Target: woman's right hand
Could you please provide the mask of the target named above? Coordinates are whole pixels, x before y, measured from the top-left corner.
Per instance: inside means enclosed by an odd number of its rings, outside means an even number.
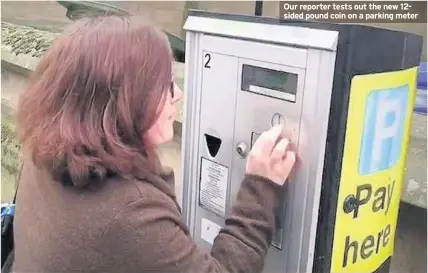
[[[247,173],[264,177],[279,185],[283,185],[289,176],[292,169],[296,161],[296,156],[294,152],[290,150],[290,140],[284,136],[284,130],[283,126],[279,125],[273,127],[269,130],[262,133],[256,141],[248,156],[246,168]]]

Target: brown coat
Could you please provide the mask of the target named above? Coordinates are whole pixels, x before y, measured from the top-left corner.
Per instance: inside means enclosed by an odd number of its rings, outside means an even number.
[[[206,253],[197,248],[181,218],[180,210],[175,197],[173,175],[172,170],[167,170],[161,177],[149,175],[143,180],[130,181],[111,177],[100,189],[82,191],[65,187],[56,182],[30,164],[25,165],[18,191],[15,230],[15,255],[14,272],[122,272],[126,273],[139,272],[232,272],[261,272],[271,239],[274,225],[274,210],[277,200],[276,192],[280,192],[280,187],[271,182],[259,177],[247,175],[244,179],[234,207],[225,223],[225,227],[217,237],[210,253]]]

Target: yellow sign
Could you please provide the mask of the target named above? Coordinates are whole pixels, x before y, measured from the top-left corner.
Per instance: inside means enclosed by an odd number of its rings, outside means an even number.
[[[417,67],[400,71],[355,76],[352,81],[351,86],[345,142],[334,235],[331,273],[370,273],[376,271],[393,253],[395,233],[407,151],[411,118],[416,91]]]

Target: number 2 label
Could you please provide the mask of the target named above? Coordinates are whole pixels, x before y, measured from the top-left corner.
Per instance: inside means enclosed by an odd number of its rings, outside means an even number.
[[[211,55],[208,53],[207,52],[204,56],[205,61],[204,66],[206,68],[211,68],[210,64],[209,64],[211,60]]]

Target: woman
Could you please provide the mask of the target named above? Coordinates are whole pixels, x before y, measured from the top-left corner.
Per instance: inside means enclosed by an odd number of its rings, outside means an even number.
[[[33,74],[28,90],[21,99],[18,112],[18,129],[24,148],[25,162],[18,192],[15,228],[15,272],[256,272],[260,272],[271,240],[274,227],[274,209],[278,201],[277,193],[287,178],[295,162],[295,154],[288,149],[288,140],[282,137],[282,128],[276,127],[262,134],[249,155],[246,174],[234,206],[210,253],[205,253],[197,248],[181,220],[180,211],[175,197],[172,171],[161,166],[156,153],[156,146],[172,140],[176,106],[184,94],[173,81],[172,66],[173,58],[167,38],[159,29],[138,18],[102,17],[79,23],[70,31],[56,40]]]

